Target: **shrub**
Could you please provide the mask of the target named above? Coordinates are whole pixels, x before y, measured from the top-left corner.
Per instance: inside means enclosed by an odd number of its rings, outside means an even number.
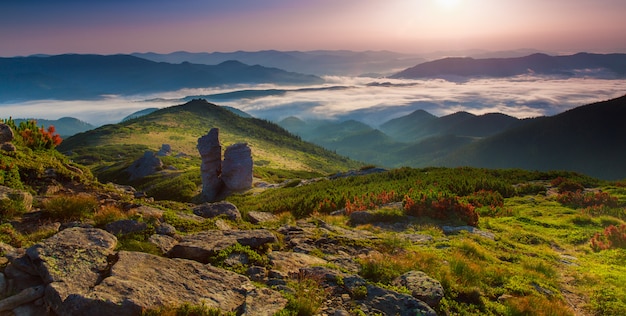
[[[44,126],[38,127],[36,120],[23,121],[18,125],[10,118],[4,121],[4,123],[11,127],[16,136],[15,139],[16,143],[21,144],[35,150],[40,149],[51,149],[57,146],[62,142],[62,138],[56,133],[55,127],[51,125],[46,128]]]
[[[435,192],[431,190],[424,192],[420,192],[412,197],[407,194],[404,199],[403,204],[405,210],[407,214],[419,217],[424,216],[430,217],[435,219],[448,220],[460,220],[468,225],[475,226],[478,224],[479,216],[474,206],[468,203],[460,201],[458,197],[452,194],[448,194],[441,192]]]
[[[517,186],[516,191],[517,195],[521,196],[526,195],[546,194],[547,190],[545,186],[541,184],[535,183],[526,183],[528,184],[524,184]]]
[[[326,290],[322,286],[318,280],[304,276],[299,276],[297,280],[288,283],[288,286],[293,289],[293,293],[286,294],[288,302],[284,312],[278,314],[282,315],[288,315],[309,316],[316,315],[319,309],[325,301],[328,294]]]
[[[0,242],[6,243],[12,246],[17,247],[21,247],[25,241],[24,237],[9,223],[5,223],[0,225]]]
[[[618,199],[605,192],[590,192],[584,193],[579,190],[574,192],[567,191],[557,196],[557,200],[562,204],[570,207],[577,208],[583,208],[595,206],[602,206],[606,207],[613,208],[618,206]]]
[[[154,309],[150,309],[142,311],[142,316],[233,316],[237,314],[234,312],[223,312],[217,308],[205,306],[204,304],[198,305],[192,305],[188,303],[183,304],[178,306],[166,306]]]
[[[595,251],[599,251],[608,249],[621,248],[626,248],[626,224],[623,224],[618,227],[613,225],[607,227],[602,234],[596,233],[591,239],[591,248]]]
[[[98,202],[95,197],[85,194],[81,194],[74,196],[61,196],[50,199],[43,202],[43,208],[47,214],[52,218],[63,220],[78,220],[92,217],[98,206]]]
[[[111,222],[128,218],[128,216],[121,211],[118,207],[111,205],[107,205],[96,211],[93,217],[96,226],[100,226],[101,227]]]
[[[557,187],[559,193],[571,192],[575,192],[580,190],[584,190],[584,186],[580,183],[568,178],[564,178],[559,176],[560,177],[558,177],[551,181],[551,185]]]

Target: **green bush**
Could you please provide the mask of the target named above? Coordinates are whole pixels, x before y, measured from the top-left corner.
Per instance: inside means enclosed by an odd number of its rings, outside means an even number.
[[[96,198],[90,195],[84,194],[73,196],[60,196],[52,198],[43,202],[43,210],[50,218],[62,220],[79,220],[89,218],[93,216],[99,205],[99,204]]]

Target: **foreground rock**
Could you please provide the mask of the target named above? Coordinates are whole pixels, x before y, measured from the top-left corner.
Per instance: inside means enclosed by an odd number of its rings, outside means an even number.
[[[212,218],[217,217],[223,215],[229,220],[236,221],[241,219],[241,215],[238,209],[233,203],[227,202],[221,201],[223,202],[209,203],[205,203],[197,206],[193,208],[193,214],[206,218]]]
[[[243,191],[252,187],[253,171],[253,162],[250,147],[244,143],[238,143],[227,147],[224,156],[224,161],[222,161],[222,148],[219,139],[219,128],[212,128],[208,134],[198,139],[197,147],[202,160],[201,167],[201,178],[203,186],[202,193],[203,200],[209,202],[214,202],[233,192]]]
[[[423,301],[431,307],[436,307],[444,296],[444,289],[440,282],[430,277],[422,271],[410,271],[400,276],[393,281],[393,285],[398,286],[404,286],[410,291],[412,296]]]
[[[255,230],[223,230],[206,231],[183,237],[167,254],[168,257],[175,258],[183,258],[193,260],[204,263],[208,263],[211,257],[215,256],[219,252],[238,243],[244,246],[247,246],[253,249],[258,249],[267,244],[277,242],[277,238],[269,231],[262,229]]]
[[[0,186],[0,207],[2,207],[3,203],[16,203],[20,205],[24,208],[24,211],[29,211],[32,207],[33,198],[31,194],[27,192],[10,188],[4,186]]]
[[[285,307],[286,301],[279,292],[269,289],[259,289],[245,276],[195,261],[183,259],[171,259],[144,253],[124,251],[114,252],[117,242],[116,237],[101,229],[76,227],[66,229],[25,251],[11,250],[11,262],[5,270],[15,270],[38,280],[38,284],[0,302],[1,310],[30,310],[46,316],[48,309],[52,315],[141,315],[143,310],[165,306],[173,306],[185,303],[217,308],[224,312],[235,312],[247,315],[272,315]],[[22,305],[42,297],[44,302],[37,305]],[[253,236],[239,237],[242,242]],[[252,240],[247,244],[256,245]]]
[[[130,181],[143,178],[156,172],[163,168],[163,164],[161,160],[156,156],[154,152],[150,151],[146,151],[143,156],[131,164],[126,170],[129,175],[129,179]]]

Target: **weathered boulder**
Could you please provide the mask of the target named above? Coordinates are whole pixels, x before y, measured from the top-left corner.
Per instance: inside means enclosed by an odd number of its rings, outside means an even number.
[[[400,315],[405,316],[413,315],[436,316],[436,312],[424,302],[411,296],[386,289],[367,283],[365,279],[357,275],[346,274],[336,270],[317,266],[319,267],[308,267],[300,269],[300,275],[307,276],[324,282],[326,286],[335,287],[335,290],[347,290],[350,295],[355,302],[368,308],[384,315]],[[337,284],[337,280],[343,280],[342,285]]]
[[[116,237],[103,230],[92,228],[68,228],[32,247],[25,252],[37,270],[46,287],[44,299],[49,307],[58,315],[77,315],[74,310],[76,297],[89,292],[94,286],[100,282],[104,274],[110,267],[114,249],[117,243]]]
[[[163,165],[162,161],[151,151],[146,151],[143,156],[131,164],[126,170],[129,175],[129,179],[130,181],[142,178],[152,174],[162,169]]]
[[[444,290],[440,282],[430,277],[426,273],[419,271],[410,271],[398,277],[393,281],[393,285],[398,286],[404,286],[410,291],[412,296],[424,302],[432,307],[436,307],[444,296]]]
[[[216,200],[222,190],[223,184],[221,177],[222,172],[221,151],[221,145],[219,141],[219,128],[212,128],[207,135],[200,137],[198,140],[197,148],[201,157],[201,178],[203,186],[202,192],[202,196],[205,201],[211,202]]]
[[[5,143],[11,142],[14,138],[14,133],[12,129],[7,124],[1,123],[0,124],[0,144]]]
[[[309,266],[326,264],[328,262],[326,260],[313,256],[302,253],[274,251],[268,255],[270,262],[275,269],[286,273],[290,275],[297,274],[301,268],[304,268]]]
[[[457,234],[463,231],[465,231],[469,233],[481,236],[488,239],[494,240],[495,238],[495,234],[491,232],[478,229],[476,227],[470,226],[442,226],[442,229],[445,235],[452,235]]]
[[[196,234],[184,236],[166,255],[171,258],[181,258],[193,260],[204,263],[208,263],[210,258],[215,255],[220,251],[225,249],[238,243],[244,246],[248,246],[253,249],[258,249],[264,245],[278,241],[276,238],[269,230],[260,229],[255,230],[237,230],[223,231],[219,230],[209,231],[204,231]]]
[[[349,220],[352,225],[361,225],[371,223],[375,221],[375,217],[373,213],[366,211],[356,211],[349,214]]]
[[[268,288],[257,288],[254,290],[249,292],[243,304],[240,309],[242,316],[269,316],[274,315],[285,307],[288,301],[277,292]]]
[[[10,200],[18,203],[22,205],[25,211],[31,210],[32,206],[33,198],[31,194],[25,191],[14,189],[4,186],[0,186],[0,204],[2,200]]]
[[[17,149],[14,144],[10,143],[3,143],[1,144],[0,145],[0,150],[3,150],[9,152],[15,152]]]
[[[171,250],[178,242],[175,238],[165,235],[154,234],[149,238],[149,242],[155,245],[160,250],[162,254],[165,254]]]
[[[155,232],[160,235],[173,236],[177,235],[176,234],[176,229],[173,225],[166,223],[160,223],[159,225],[155,227]]]
[[[266,222],[270,222],[278,220],[278,216],[277,218],[274,214],[268,212],[250,211],[247,214],[249,221],[253,224],[257,224]]]
[[[221,177],[226,187],[230,191],[241,191],[246,190],[252,187],[253,175],[253,162],[250,147],[245,143],[236,143],[226,148],[224,155],[224,160],[222,164],[222,172]]]
[[[229,202],[221,201],[223,202],[209,203],[205,203],[197,206],[193,208],[193,213],[199,216],[206,218],[213,218],[221,215],[225,215],[227,219],[231,220],[236,221],[241,219],[241,215],[239,211],[235,205]]]
[[[160,149],[156,154],[156,156],[168,156],[172,154],[172,150],[170,145],[168,144],[162,144],[161,148]]]
[[[147,230],[147,223],[139,222],[135,220],[126,219],[124,220],[120,220],[109,223],[105,225],[105,230],[110,233],[116,235],[124,235],[141,232]]]

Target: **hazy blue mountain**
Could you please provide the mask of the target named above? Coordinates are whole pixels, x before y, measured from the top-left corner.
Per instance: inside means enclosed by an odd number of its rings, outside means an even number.
[[[568,170],[581,172],[596,177],[607,179],[621,179],[626,178],[626,127],[623,120],[626,116],[626,96],[615,99],[596,103],[575,108],[554,116],[535,119],[503,132],[476,142],[437,160],[437,164],[448,166],[474,166],[494,168],[519,168],[535,170]]]
[[[64,138],[83,132],[90,130],[95,128],[95,126],[86,122],[80,120],[72,117],[64,117],[56,120],[40,119],[33,118],[23,119],[13,119],[18,124],[23,121],[29,120],[33,120],[37,121],[37,125],[47,127],[51,125],[55,127],[57,134]]]
[[[426,138],[447,135],[452,135],[477,138],[485,137],[497,134],[520,124],[522,120],[500,113],[491,113],[478,116],[467,112],[458,112],[441,117],[437,117],[423,110],[417,110],[411,114],[388,121],[381,125],[380,129],[398,141],[407,142],[418,142]]]
[[[289,72],[283,70],[256,65],[250,66],[237,61],[226,61],[216,65],[205,65],[188,63],[174,64],[152,61],[128,55],[84,55],[70,54],[45,57],[26,57],[0,58],[0,102],[42,99],[92,99],[111,94],[126,95],[177,90],[184,88],[195,88],[233,84],[257,84],[261,83],[294,84],[311,84],[324,82],[320,77]]]
[[[152,108],[148,108],[134,112],[128,115],[121,120],[122,122],[137,118],[147,115],[153,112],[158,110],[158,108],[150,107]]]
[[[599,54],[581,53],[565,56],[551,56],[540,53],[537,53],[523,57],[509,58],[490,58],[482,59],[451,57],[423,63],[394,74],[391,78],[440,78],[449,79],[475,77],[508,77],[526,74],[572,76],[622,77],[626,77],[626,54]]]
[[[368,74],[372,76],[389,74],[399,69],[405,68],[425,60],[417,56],[386,51],[369,51],[359,52],[343,50],[334,51],[330,50],[306,51],[286,51],[267,50],[252,52],[241,51],[231,52],[195,53],[181,51],[168,54],[146,53],[133,53],[134,56],[160,62],[178,63],[187,62],[212,65],[229,60],[238,60],[244,63],[253,65],[257,64],[269,67],[274,67],[291,71],[321,75],[345,75],[356,76],[364,74]]]

